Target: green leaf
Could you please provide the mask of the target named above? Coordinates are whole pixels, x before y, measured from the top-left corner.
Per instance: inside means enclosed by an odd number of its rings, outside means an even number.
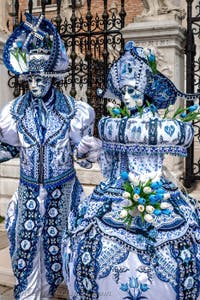
[[[190,114],[189,112],[185,118],[181,118],[181,119],[183,122],[187,122],[192,121],[199,120],[200,116],[200,113],[198,112],[190,112]]]
[[[175,119],[175,117],[185,111],[187,109],[183,108],[180,107],[178,108],[177,109],[174,113],[172,117],[172,119]]]
[[[129,118],[130,114],[130,113],[126,106],[125,106],[121,109],[121,113],[123,117],[128,116]]]
[[[144,107],[142,106],[143,107],[136,106],[138,111],[140,115],[140,118],[142,118],[143,112]]]
[[[151,68],[153,72],[153,74],[157,74],[158,73],[157,68],[157,63],[155,58],[154,61],[150,61],[148,57],[147,58],[148,63]]]
[[[107,109],[112,118],[116,118],[116,116],[113,112],[112,109],[109,108]]]
[[[125,191],[129,192],[131,194],[133,191],[133,189],[130,183],[128,181],[124,183],[124,187]]]
[[[168,106],[164,113],[163,118],[164,120],[166,118],[169,112],[169,109]]]

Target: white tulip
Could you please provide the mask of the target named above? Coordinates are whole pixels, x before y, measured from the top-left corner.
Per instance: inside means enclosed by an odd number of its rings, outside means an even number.
[[[106,109],[111,109],[115,107],[115,106],[112,102],[108,102],[106,106],[108,108]]]
[[[137,194],[134,194],[133,197],[134,201],[139,201],[137,200],[141,197]]]
[[[169,111],[173,111],[174,109],[174,105],[169,105],[168,109]]]
[[[137,206],[138,211],[143,212],[144,210],[144,206],[142,205],[138,205],[138,208]]]
[[[140,178],[139,178],[141,183],[146,183],[147,181],[147,177],[145,175],[141,175]]]
[[[139,107],[143,106],[143,101],[144,103],[143,99],[140,99],[136,100],[136,105]]]
[[[130,172],[128,177],[130,182],[133,183],[134,186],[138,186],[139,185],[139,181],[137,176],[136,176],[132,173]]]
[[[125,192],[122,194],[123,198],[127,199],[131,197],[129,196],[131,196],[129,192]]]
[[[163,195],[163,199],[166,200],[170,198],[170,193],[166,193]]]
[[[126,218],[128,214],[127,210],[125,210],[123,209],[120,213],[120,218]]]
[[[154,219],[151,214],[145,214],[144,217],[145,221],[149,222],[147,223],[152,223]]]
[[[132,181],[133,186],[135,186],[135,187],[139,185],[139,183],[140,183],[138,178],[136,177],[134,181]]]
[[[145,187],[144,186],[143,192],[146,194],[150,194],[152,191],[151,187],[147,187],[149,186]]]
[[[143,48],[143,52],[147,57],[149,55],[149,51],[150,52],[148,48]]]
[[[162,209],[166,209],[172,206],[171,205],[171,204],[167,202],[161,202],[160,207]]]
[[[150,214],[152,214],[154,212],[155,208],[153,206],[149,205],[147,205],[146,208],[146,212]]]

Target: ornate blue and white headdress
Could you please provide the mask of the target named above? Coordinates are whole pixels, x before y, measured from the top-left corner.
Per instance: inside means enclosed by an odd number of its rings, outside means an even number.
[[[157,71],[155,63],[155,57],[150,50],[148,54],[142,47],[136,47],[133,41],[128,41],[125,46],[125,52],[118,60],[114,61],[112,65],[108,74],[107,81],[107,87],[104,92],[99,89],[98,94],[104,98],[108,98],[122,101],[122,91],[123,86],[128,85],[133,87],[139,91],[144,93],[147,98],[159,109],[165,109],[170,105],[175,103],[177,96],[179,96],[187,100],[193,100],[200,97],[200,94],[187,94],[183,93],[177,89],[170,79],[158,71]]]
[[[13,73],[17,75],[21,75],[38,74],[42,76],[54,77],[61,78],[65,76],[69,62],[65,47],[54,25],[42,15],[36,17],[26,12],[26,21],[21,23],[14,31],[8,39],[3,50],[3,60],[6,67]]]
[[[151,69],[145,60],[145,56],[143,52],[143,48],[139,47],[134,47],[134,42],[128,42],[125,46],[125,51],[123,55],[117,60],[113,63],[108,74],[107,81],[107,88],[104,93],[103,98],[110,98],[117,99],[121,100],[121,89],[126,85],[130,85],[143,93],[147,84],[147,72],[151,72]],[[131,51],[134,50],[134,53]]]

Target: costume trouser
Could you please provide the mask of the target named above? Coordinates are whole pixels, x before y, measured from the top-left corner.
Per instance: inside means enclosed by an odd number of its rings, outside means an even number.
[[[43,228],[41,227],[40,226],[39,232],[39,236],[37,246],[37,252],[36,256],[33,261],[33,269],[31,274],[28,278],[28,283],[27,287],[20,295],[20,300],[48,300],[52,298],[49,294],[49,290],[50,286],[47,281],[45,274],[46,274],[46,269],[44,263],[44,252],[43,245],[42,232]],[[41,216],[44,216],[45,210],[44,204],[46,199],[47,194],[46,190],[42,187],[40,187],[40,195],[39,193],[38,201],[40,205],[40,212]]]
[[[6,224],[6,228],[8,232],[10,243],[10,249],[13,271],[16,281],[14,292],[16,300],[45,300],[49,299],[63,279],[61,270],[62,266],[61,256],[60,252],[62,235],[66,225],[67,213],[67,207],[70,203],[66,203],[67,191],[69,187],[73,186],[74,179],[61,187],[53,188],[48,191],[41,186],[37,190],[28,186],[21,184],[11,200],[8,209]],[[60,227],[56,226],[60,223]],[[54,259],[54,266],[52,262]],[[66,194],[66,196],[60,196]]]
[[[8,232],[10,243],[10,251],[14,276],[16,277],[15,296],[16,300],[34,300],[47,299],[54,294],[57,288],[63,280],[62,267],[61,245],[63,234],[66,230],[69,208],[76,213],[80,198],[83,193],[82,187],[76,177],[74,177],[60,185],[53,186],[46,188],[42,186],[35,187],[20,183],[18,190],[13,197],[9,205],[6,223],[6,228]]]
[[[31,273],[26,280],[27,280],[26,288],[21,291],[19,298],[17,295],[16,299],[25,300],[47,300],[51,298],[49,294],[49,290],[50,286],[47,281],[46,276],[46,270],[44,262],[43,236],[42,238],[43,225],[39,227],[38,233],[38,237],[36,249],[36,254],[32,262],[32,268]],[[17,223],[16,217],[18,213],[19,208],[18,197],[18,190],[12,198],[8,208],[7,221],[6,227],[10,238],[12,235],[12,231],[14,231]],[[45,213],[45,208],[44,204],[46,200],[47,194],[46,190],[41,186],[39,190],[39,194],[37,199],[39,206],[39,212],[41,217],[43,217]],[[10,249],[12,253],[12,243],[10,243]],[[12,262],[13,262],[15,255],[12,256],[11,252]],[[28,246],[23,246],[25,248],[28,252]],[[20,283],[16,277],[16,284]],[[15,238],[17,242],[18,237],[16,234]],[[28,245],[29,240],[26,244]]]

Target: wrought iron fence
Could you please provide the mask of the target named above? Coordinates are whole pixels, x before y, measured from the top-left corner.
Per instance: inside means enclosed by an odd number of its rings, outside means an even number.
[[[61,0],[56,0],[56,15],[52,20],[55,24],[63,40],[70,58],[69,72],[66,78],[58,83],[59,88],[68,92],[74,97],[82,100],[86,98],[88,102],[94,107],[98,121],[105,111],[105,105],[96,94],[96,87],[104,88],[106,83],[106,79],[109,66],[114,58],[116,58],[123,51],[124,41],[120,30],[124,27],[126,14],[124,7],[124,1],[120,1],[120,10],[117,14],[116,11],[109,11],[108,6],[108,1],[102,0],[101,8],[103,12],[93,14],[91,10],[91,0],[85,1],[85,15],[77,14],[76,4],[76,0],[71,0],[71,16],[69,19],[61,17]],[[19,82],[18,78],[10,74],[9,86],[13,88],[13,93],[15,97],[26,91],[27,87],[26,82]],[[14,12],[12,16],[14,20],[14,27],[18,25],[22,18],[22,13],[20,9],[19,1],[15,0],[14,7]],[[45,16],[47,0],[41,0],[41,13]],[[33,1],[28,0],[28,12],[33,13]]]
[[[186,0],[187,4],[187,28],[186,47],[185,51],[186,55],[186,89],[188,93],[200,92],[200,1]],[[191,187],[192,183],[196,180],[200,180],[200,157],[199,150],[196,150],[200,141],[200,122],[194,122],[195,133],[195,137],[194,141],[188,151],[188,155],[186,159],[185,168],[185,175],[184,182],[186,187]],[[188,107],[192,103],[187,103]]]

